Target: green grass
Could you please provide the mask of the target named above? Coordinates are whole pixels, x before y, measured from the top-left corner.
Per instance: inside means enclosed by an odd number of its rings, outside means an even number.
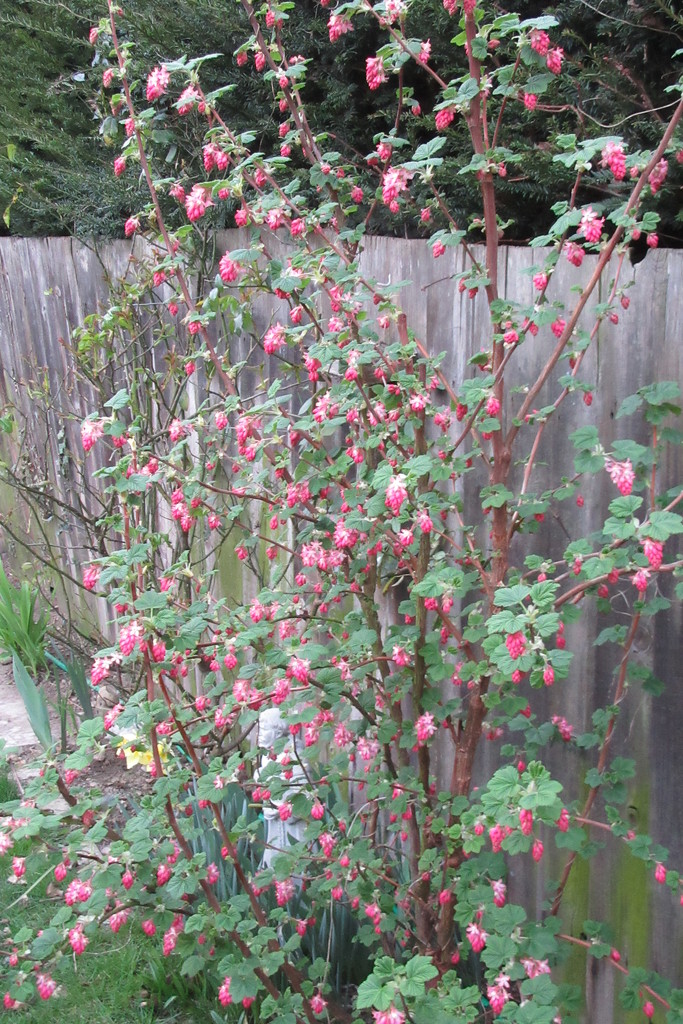
[[[17,799],[18,795],[18,791],[7,770],[4,766],[0,764],[0,805],[7,802]]]
[[[137,923],[131,922],[116,935],[108,933],[93,937],[84,953],[79,957],[65,956],[49,970],[61,988],[60,994],[45,1002],[38,1001],[22,1011],[20,1020],[34,1024],[52,1024],[57,1019],[74,1024],[191,1024],[211,1021],[211,1010],[219,1009],[214,998],[208,998],[201,992],[191,992],[186,981],[178,975],[179,963],[163,959],[159,948],[161,936],[151,940],[143,936]],[[8,882],[12,856],[29,856],[30,840],[16,842],[11,852],[0,859],[0,934],[13,934],[26,925],[35,930],[46,925],[61,905],[61,897],[49,894],[50,873],[24,897],[23,887]],[[12,783],[0,769],[0,804],[17,796]],[[0,995],[8,988],[0,961]]]

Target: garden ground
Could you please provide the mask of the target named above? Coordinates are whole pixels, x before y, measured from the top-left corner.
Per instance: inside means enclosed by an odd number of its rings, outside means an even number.
[[[141,936],[133,922],[114,935],[104,935],[93,940],[82,957],[65,957],[54,972],[55,979],[62,984],[59,1012],[60,1018],[72,1024],[186,1024],[211,1020],[211,1005],[196,991],[190,992],[188,985],[177,973],[166,972],[166,963],[151,941]],[[30,766],[41,750],[32,731],[22,702],[13,683],[11,664],[0,664],[0,738],[11,750],[6,771],[0,764],[0,803],[15,798],[36,768]],[[26,839],[0,860],[0,948],[4,951],[9,935],[14,935],[23,927],[40,927],[57,910],[63,894],[52,884],[49,871],[28,893],[11,873],[11,855],[28,856],[31,844]],[[126,773],[123,762],[108,751],[107,756],[90,771],[94,782],[107,796],[132,794],[144,778],[138,773]],[[33,1006],[22,1014],[22,1020],[31,1024],[46,1024],[54,1019],[55,1005],[49,1002]],[[53,733],[58,736],[58,725],[53,721]]]

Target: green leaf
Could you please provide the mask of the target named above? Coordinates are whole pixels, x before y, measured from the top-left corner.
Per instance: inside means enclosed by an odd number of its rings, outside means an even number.
[[[679,514],[669,511],[653,511],[645,529],[647,536],[654,540],[661,541],[666,541],[670,535],[683,533],[683,518]]]
[[[406,969],[406,977],[413,981],[425,984],[437,975],[438,971],[433,964],[427,957],[421,956],[414,956],[408,962]]]
[[[415,162],[428,161],[440,151],[446,143],[446,139],[440,136],[436,136],[427,142],[420,145],[415,152],[412,159]]]
[[[14,680],[25,707],[33,731],[45,750],[49,750],[53,744],[52,736],[45,696],[38,688],[29,675],[25,667],[18,656],[13,654],[13,668]]]
[[[117,411],[128,406],[130,403],[130,396],[126,389],[121,389],[110,399],[104,403],[104,407],[113,409],[111,411]]]
[[[514,605],[521,605],[529,593],[529,588],[520,584],[510,587],[499,587],[495,593],[495,604],[499,607],[504,608],[508,608]]]
[[[205,968],[206,963],[204,958],[195,954],[190,956],[183,961],[181,968],[181,975],[189,977],[194,977]]]

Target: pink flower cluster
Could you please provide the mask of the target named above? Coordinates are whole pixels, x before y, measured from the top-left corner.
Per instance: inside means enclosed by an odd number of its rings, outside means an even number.
[[[635,473],[629,459],[622,462],[618,462],[611,459],[606,459],[605,467],[613,483],[616,485],[622,496],[627,496],[631,494],[635,477]]]
[[[402,504],[408,499],[408,492],[405,483],[405,477],[402,473],[393,476],[390,480],[386,490],[385,501],[385,506],[392,511],[394,515],[399,515]]]
[[[214,205],[211,197],[211,193],[209,189],[199,185],[195,185],[185,200],[185,208],[188,218],[191,222],[195,222],[203,217],[207,209]]]
[[[434,721],[434,717],[431,713],[426,712],[417,719],[415,725],[418,744],[423,745],[436,733],[436,727]]]
[[[579,230],[588,243],[596,243],[600,241],[601,236],[604,223],[604,217],[599,217],[596,211],[589,205],[582,213]]]
[[[626,159],[623,147],[620,143],[608,142],[604,148],[601,155],[601,166],[605,167],[609,167],[615,179],[620,181],[624,179],[626,172]]]
[[[104,426],[103,421],[99,420],[88,419],[84,421],[81,426],[81,440],[82,446],[85,452],[89,452],[93,448],[95,444],[104,434]]]
[[[366,60],[366,78],[368,85],[371,90],[375,90],[379,88],[381,84],[387,81],[387,77],[384,68],[382,59],[379,57],[368,57]]]
[[[170,76],[168,71],[164,65],[153,68],[147,77],[146,95],[148,102],[152,102],[161,97],[167,90],[170,80]]]
[[[526,638],[522,632],[517,632],[507,636],[505,642],[507,648],[511,658],[515,661],[524,654],[526,646]]]
[[[488,935],[479,924],[473,922],[467,925],[466,930],[467,937],[471,945],[474,952],[478,953],[482,951],[485,947]]]
[[[509,986],[510,980],[508,976],[502,973],[497,977],[494,985],[488,985],[487,990],[487,996],[494,1016],[498,1016],[502,1012],[503,1008],[510,998],[510,991]]]
[[[345,34],[353,30],[352,22],[343,15],[337,14],[332,14],[329,19],[328,24],[328,29],[330,42],[336,42]]]

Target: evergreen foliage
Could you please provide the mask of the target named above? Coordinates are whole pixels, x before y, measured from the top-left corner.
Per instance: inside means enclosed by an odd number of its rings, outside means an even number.
[[[124,218],[143,204],[143,188],[133,171],[116,180],[112,172],[113,152],[123,133],[122,122],[111,116],[97,135],[98,117],[91,100],[93,82],[100,79],[107,59],[88,44],[88,30],[103,13],[100,0],[80,0],[77,7],[45,0],[4,0],[0,13],[0,31],[5,42],[5,56],[0,73],[0,212],[6,215],[0,231],[26,235],[121,236]],[[553,12],[560,20],[559,40],[573,73],[551,82],[539,101],[556,109],[540,117],[518,104],[519,133],[507,159],[511,185],[500,179],[500,210],[507,240],[525,240],[548,229],[540,211],[565,191],[571,173],[544,153],[552,135],[574,133],[580,141],[585,129],[598,123],[606,135],[622,135],[637,149],[653,143],[673,96],[666,89],[676,81],[682,65],[675,55],[683,43],[683,19],[668,0],[634,0],[625,7],[619,0],[570,0],[550,9],[538,0],[522,0],[511,6],[525,18]],[[136,44],[133,56],[142,90],[147,70],[173,53],[212,51],[218,55],[203,71],[207,88],[231,81],[235,89],[222,98],[223,115],[236,131],[255,130],[259,150],[276,151],[280,117],[270,84],[250,73],[250,66],[237,67],[234,55],[247,35],[240,7],[225,0],[186,0],[170,6],[161,0],[131,0],[125,9]],[[365,79],[365,58],[377,51],[377,27],[360,23],[342,47],[329,42],[327,23],[330,11],[314,0],[297,0],[283,29],[292,52],[303,52],[310,61],[305,92],[308,113],[317,132],[328,132],[328,149],[369,154],[383,112],[397,105],[393,85],[369,92]],[[476,184],[458,175],[467,151],[465,126],[453,122],[438,179],[463,227],[468,224],[476,241],[479,213]],[[431,130],[436,93],[408,67],[403,84],[403,108],[396,134],[417,145]],[[193,171],[191,161],[204,126],[196,116],[158,126],[159,145],[165,145],[170,177]],[[447,54],[454,21],[427,3],[412,7],[408,32],[418,38],[430,38],[437,64]],[[660,244],[678,246],[683,238],[680,204],[681,167],[671,166],[661,210]],[[419,209],[395,218],[382,209],[370,227],[379,234],[419,234]],[[593,183],[579,201],[610,204],[608,174],[603,188]],[[101,90],[101,105],[109,104],[111,97]],[[523,192],[527,200],[520,210],[519,197]],[[416,102],[422,113],[411,113]],[[367,180],[374,190],[376,177]]]

